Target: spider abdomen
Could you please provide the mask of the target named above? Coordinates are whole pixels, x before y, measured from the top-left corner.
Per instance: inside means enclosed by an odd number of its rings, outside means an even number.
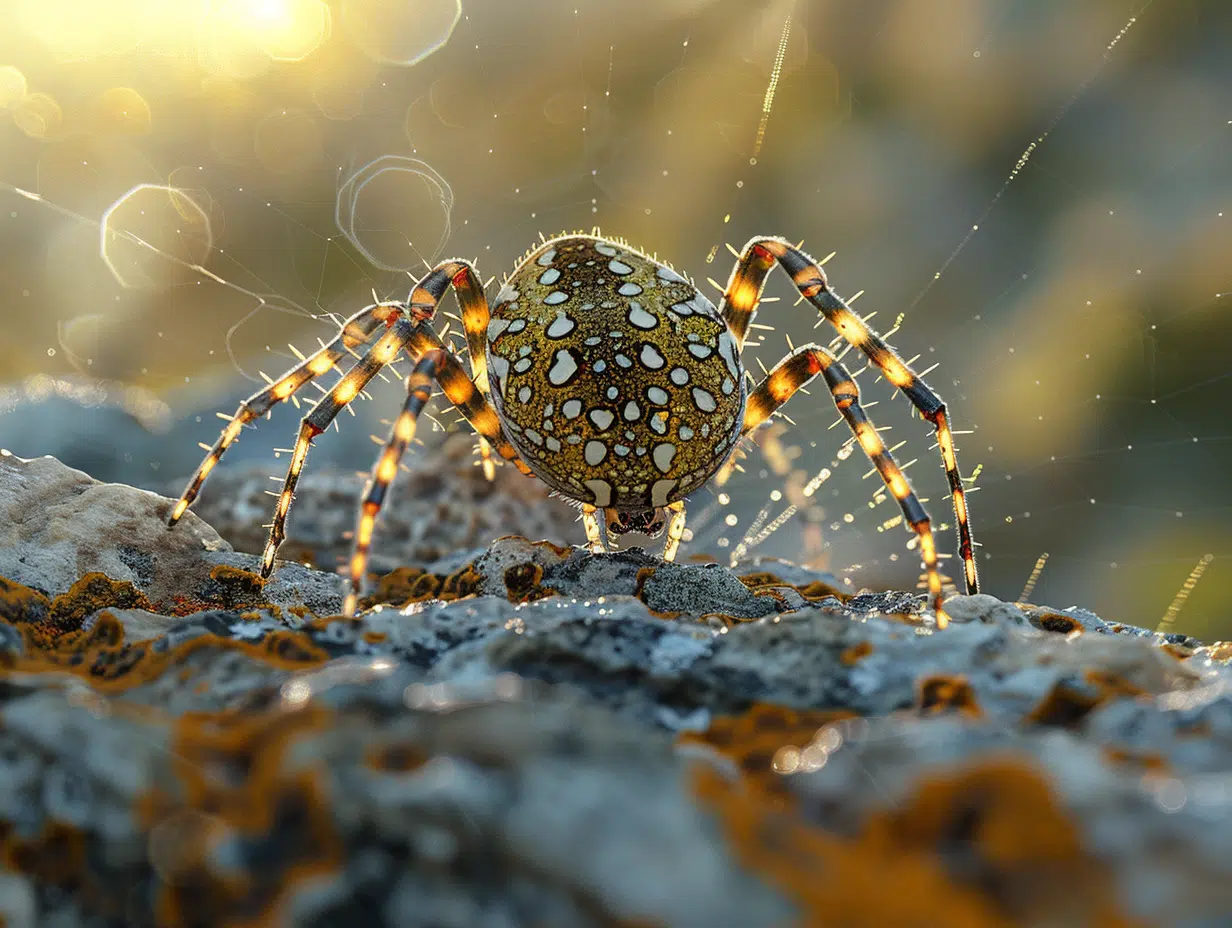
[[[724,462],[740,433],[746,396],[738,348],[718,310],[690,282],[665,265],[624,244],[593,236],[575,235],[552,239],[526,255],[495,300],[488,330],[488,362],[492,399],[507,437],[533,472],[565,497],[600,507],[635,510],[665,506],[702,485]]]

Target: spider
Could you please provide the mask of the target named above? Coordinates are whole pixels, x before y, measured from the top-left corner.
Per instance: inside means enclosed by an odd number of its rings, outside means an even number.
[[[365,573],[375,520],[435,383],[478,433],[485,472],[492,475],[492,451],[580,508],[590,551],[606,552],[612,537],[635,531],[655,536],[666,530],[663,559],[674,559],[685,531],[685,499],[718,472],[740,440],[749,435],[818,374],[824,376],[834,403],[916,534],[938,625],[945,627],[942,584],[929,516],[860,405],[858,387],[834,354],[816,343],[795,348],[749,391],[740,354],[770,270],[778,263],[806,299],[899,390],[933,426],[952,498],[968,594],[979,592],[967,507],[945,404],[896,352],[835,294],[818,264],[802,250],[777,237],[756,237],[743,247],[717,309],[690,281],[659,260],[596,232],[562,234],[525,253],[490,306],[473,264],[456,258],[438,263],[413,289],[407,302],[378,302],[347,318],[334,339],[240,405],[173,507],[168,526],[174,526],[199,493],[207,476],[242,429],[351,353],[359,359],[302,419],[260,567],[263,578],[272,573],[292,498],[311,443],[380,370],[405,351],[415,365],[406,382],[406,400],[367,484],[358,513],[344,614],[354,616]],[[460,302],[471,374],[429,325],[450,286]],[[377,338],[361,357],[356,350]]]

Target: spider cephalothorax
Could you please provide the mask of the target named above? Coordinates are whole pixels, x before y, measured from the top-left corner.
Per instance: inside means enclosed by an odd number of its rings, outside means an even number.
[[[311,442],[383,367],[405,351],[416,364],[407,381],[407,399],[369,481],[358,517],[345,613],[354,613],[363,579],[375,519],[435,382],[479,434],[484,466],[490,474],[492,450],[581,508],[590,549],[606,550],[605,535],[668,530],[663,558],[673,559],[684,534],[685,498],[715,475],[735,446],[819,373],[825,379],[835,404],[915,531],[939,623],[945,622],[936,550],[928,515],[860,406],[857,386],[831,352],[818,345],[802,345],[781,361],[753,391],[747,391],[740,353],[769,271],[777,263],[790,275],[801,294],[933,424],[951,490],[968,593],[978,589],[965,497],[944,402],[829,287],[823,272],[803,251],[778,238],[755,238],[745,246],[718,308],[672,268],[619,240],[576,232],[549,240],[523,257],[490,306],[471,263],[458,259],[441,262],[418,283],[406,303],[375,303],[348,319],[335,339],[242,404],[193,477],[169,519],[173,526],[195,498],[210,471],[243,427],[382,332],[373,345],[303,419],[261,566],[263,575],[271,574],[293,493]],[[461,306],[471,372],[445,347],[430,325],[441,299],[452,286]]]

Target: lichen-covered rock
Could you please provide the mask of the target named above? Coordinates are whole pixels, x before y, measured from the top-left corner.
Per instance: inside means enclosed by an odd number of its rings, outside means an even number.
[[[1232,905],[1232,646],[1150,633],[1082,611],[1009,604],[988,596],[952,598],[950,628],[938,632],[917,593],[841,594],[830,577],[785,564],[668,564],[638,548],[607,555],[516,537],[397,569],[379,580],[358,619],[336,616],[337,577],[285,562],[267,584],[251,572],[252,557],[200,544],[174,555],[183,583],[159,595],[161,503],[148,501],[126,542],[148,557],[155,579],[106,573],[117,562],[103,541],[69,537],[91,571],[48,582],[7,551],[0,555],[27,572],[0,581],[0,846],[12,879],[0,883],[0,910],[12,923],[185,924],[251,923],[464,926],[951,924],[1221,925]],[[42,506],[57,512],[94,485],[83,474],[58,497],[42,482]],[[0,500],[15,498],[13,472],[0,470]]]
[[[129,584],[166,614],[185,614],[226,600],[226,583],[218,582],[217,568],[239,568],[251,574],[259,565],[259,558],[233,551],[214,529],[190,512],[170,531],[165,524],[174,500],[124,485],[100,483],[48,456],[28,460],[0,451],[0,576],[51,597],[67,593],[85,574],[96,573],[114,582]],[[264,601],[288,608],[302,607],[324,614],[337,610],[342,602],[337,580],[289,562],[264,587]],[[104,607],[122,605],[104,597],[91,609],[82,604],[80,617]]]

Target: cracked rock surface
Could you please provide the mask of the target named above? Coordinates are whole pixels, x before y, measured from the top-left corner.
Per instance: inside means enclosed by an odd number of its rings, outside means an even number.
[[[1227,925],[1232,908],[1232,645],[1157,634],[1081,610],[1015,606],[985,595],[950,599],[951,627],[938,632],[915,594],[842,595],[830,577],[784,563],[668,564],[639,548],[604,556],[514,536],[407,560],[374,583],[359,619],[340,618],[338,578],[287,562],[267,584],[250,572],[257,565],[191,513],[173,533],[163,527],[170,500],[132,488],[101,484],[48,458],[29,461],[0,456],[0,835],[6,867],[0,883],[0,911],[11,925],[207,925],[228,924],[484,926],[1078,925]]]

